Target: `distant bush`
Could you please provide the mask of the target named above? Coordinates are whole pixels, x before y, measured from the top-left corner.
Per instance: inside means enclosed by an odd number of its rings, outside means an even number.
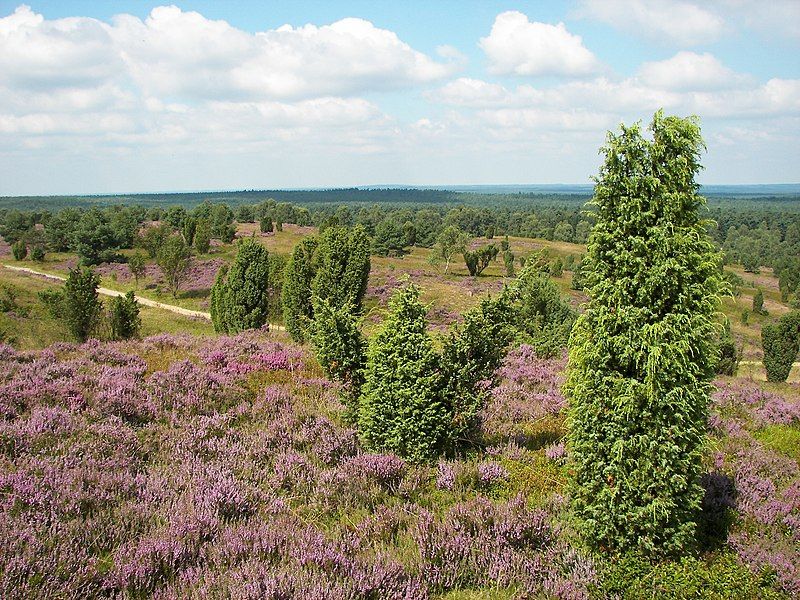
[[[27,246],[26,242],[21,238],[12,244],[12,252],[14,259],[20,261],[25,259],[28,253]]]
[[[515,261],[515,257],[513,253],[509,250],[505,250],[503,253],[503,259],[507,277],[513,277],[515,273],[514,263]]]
[[[716,374],[731,376],[735,375],[738,369],[740,356],[731,332],[731,325],[730,320],[726,318],[717,342],[718,358],[716,369]]]
[[[753,297],[752,304],[752,310],[753,314],[760,315],[765,315],[769,313],[763,308],[764,301],[763,290],[759,287]]]
[[[126,340],[138,336],[141,328],[141,320],[139,315],[140,309],[133,291],[129,291],[123,296],[117,296],[111,299],[109,319],[112,339],[117,340]]]
[[[41,245],[37,244],[32,247],[31,253],[31,260],[38,262],[43,262],[45,259],[45,248]]]
[[[467,250],[463,252],[465,263],[471,276],[479,276],[497,256],[499,251],[497,247],[493,243],[473,251]]]
[[[800,311],[793,311],[780,318],[778,322],[765,324],[762,330],[762,347],[764,354],[763,362],[766,372],[767,380],[773,382],[785,382],[800,351]]]
[[[168,288],[174,297],[177,297],[177,293],[186,278],[191,262],[191,250],[180,235],[174,235],[166,240],[158,252],[157,259],[157,263],[161,270]]]
[[[199,218],[196,225],[193,239],[194,247],[198,254],[206,254],[209,252],[211,239],[211,225],[208,219]]]
[[[102,306],[98,296],[99,276],[89,268],[81,267],[70,271],[64,286],[63,297],[46,296],[47,300],[51,302],[63,298],[63,302],[57,310],[72,335],[79,341],[86,341],[97,325],[101,314]],[[55,308],[51,303],[51,309]]]

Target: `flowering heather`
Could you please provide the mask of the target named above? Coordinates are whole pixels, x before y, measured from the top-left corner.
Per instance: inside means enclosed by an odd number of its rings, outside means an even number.
[[[483,424],[486,436],[501,436],[483,451],[429,465],[411,466],[395,455],[365,453],[355,430],[342,424],[335,385],[323,378],[305,350],[276,340],[272,332],[259,331],[212,339],[163,334],[137,342],[57,344],[39,352],[21,352],[0,343],[0,597],[9,599],[109,597],[198,598],[424,599],[458,590],[492,588],[516,597],[586,598],[601,577],[594,561],[571,546],[561,520],[567,502],[555,490],[532,506],[524,497],[492,501],[485,496],[515,493],[526,484],[515,479],[545,464],[542,451],[521,445],[542,422],[559,421],[563,400],[559,390],[563,362],[538,360],[526,346],[511,353],[499,370],[502,382],[494,392]],[[755,575],[765,568],[775,570],[776,588],[790,595],[797,591],[800,491],[797,463],[756,439],[763,424],[794,426],[792,403],[748,385],[721,390],[715,415],[740,424],[739,437],[720,435],[712,472],[705,478],[707,511],[736,511],[743,525],[733,528],[727,545]],[[539,446],[558,469],[565,452],[558,439],[548,439]]]

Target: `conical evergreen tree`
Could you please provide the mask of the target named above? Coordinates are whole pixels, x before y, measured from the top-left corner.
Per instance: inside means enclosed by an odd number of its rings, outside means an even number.
[[[446,438],[451,415],[438,389],[438,356],[434,349],[432,340],[426,330],[426,310],[419,300],[419,289],[412,284],[393,295],[389,303],[389,312],[369,347],[365,372],[365,380],[359,405],[359,429],[367,446],[376,450],[393,452],[416,462],[432,459],[439,452],[442,441]]]
[[[316,270],[316,251],[318,243],[316,237],[309,237],[300,241],[295,247],[285,267],[282,291],[282,302],[285,328],[295,342],[302,342],[306,339],[308,325],[313,315],[311,288]]]
[[[705,204],[695,180],[704,146],[695,118],[664,117],[659,111],[651,122],[652,140],[643,137],[639,124],[623,127],[619,134],[609,133],[593,201],[596,219],[583,262],[586,289],[590,298],[586,312],[578,318],[571,335],[566,393],[570,401],[568,445],[572,472],[571,502],[584,536],[597,548],[611,550],[636,550],[656,554],[677,553],[693,541],[703,491],[700,485],[701,459],[715,359],[715,324],[712,317],[719,303],[719,259],[698,212]]]
[[[269,255],[267,249],[253,239],[245,239],[239,243],[238,252],[227,274],[224,284],[225,330],[229,333],[236,333],[243,330],[258,328],[268,322],[269,311],[270,285]]]

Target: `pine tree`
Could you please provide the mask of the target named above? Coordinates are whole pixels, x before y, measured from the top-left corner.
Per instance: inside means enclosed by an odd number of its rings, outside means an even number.
[[[719,259],[698,212],[705,204],[694,178],[701,167],[699,157],[704,147],[695,118],[664,117],[659,110],[651,123],[652,142],[643,136],[639,124],[624,126],[619,134],[609,133],[592,203],[596,217],[584,262],[586,289],[590,298],[586,312],[579,317],[572,332],[565,392],[570,400],[568,446],[570,457],[572,507],[584,537],[595,547],[612,551],[637,550],[654,554],[678,553],[693,542],[703,491],[700,483],[702,446],[707,425],[707,412],[715,359],[713,315],[719,303]]]
[[[426,328],[425,307],[419,302],[419,288],[410,284],[390,298],[388,314],[371,343],[367,355],[364,384],[359,404],[358,428],[367,446],[375,450],[392,452],[416,462],[428,460],[438,455],[447,436],[451,414],[439,391],[438,357]]]

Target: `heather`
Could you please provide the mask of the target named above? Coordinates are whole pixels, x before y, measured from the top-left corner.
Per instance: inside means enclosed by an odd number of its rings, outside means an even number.
[[[590,555],[575,535],[567,511],[564,435],[563,359],[542,359],[526,344],[511,351],[503,360],[480,419],[479,445],[454,458],[414,465],[394,455],[365,451],[355,430],[343,423],[339,387],[325,378],[310,351],[264,330],[214,338],[162,334],[139,341],[58,343],[35,353],[0,345],[0,541],[0,596],[7,598],[149,597],[164,598],[406,598],[469,597],[470,590],[491,590],[500,598],[646,597],[644,581],[677,597],[687,590],[720,589],[722,579],[736,581],[742,597],[790,597],[799,591],[800,481],[796,459],[782,452],[775,440],[781,430],[796,431],[800,422],[799,404],[779,392],[740,380],[719,381],[712,403],[711,443],[706,462],[704,513],[705,556],[660,564]],[[736,596],[731,587],[714,597]]]

